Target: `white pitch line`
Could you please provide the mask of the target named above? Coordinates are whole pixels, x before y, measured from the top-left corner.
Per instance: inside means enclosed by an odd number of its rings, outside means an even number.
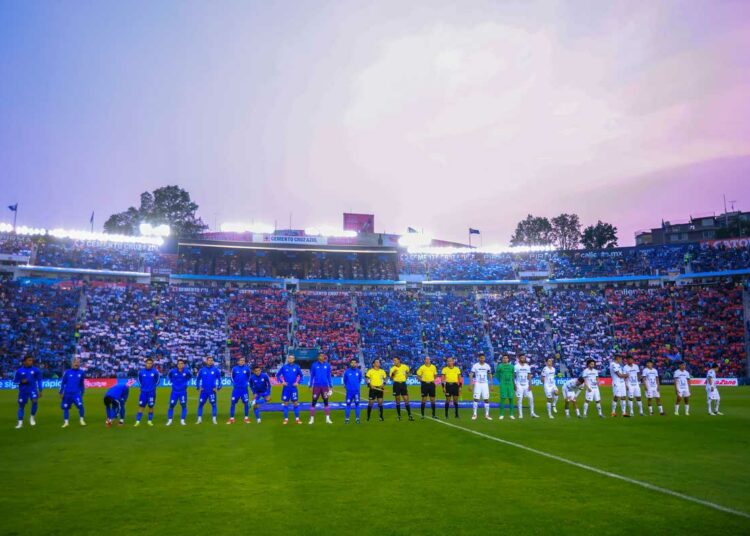
[[[457,429],[510,446],[515,447],[554,460],[592,472],[642,487],[651,490],[698,504],[723,512],[750,519],[750,514],[742,511],[732,509],[718,504],[654,485],[590,466],[517,443],[440,420],[433,420],[434,422]]]

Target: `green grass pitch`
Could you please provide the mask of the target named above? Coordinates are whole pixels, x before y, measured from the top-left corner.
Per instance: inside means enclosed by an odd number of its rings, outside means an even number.
[[[227,425],[229,388],[219,394],[219,424],[194,425],[197,394],[190,392],[189,426],[164,427],[168,390],[160,390],[157,397],[156,426],[133,428],[138,391],[131,392],[126,427],[104,428],[103,389],[85,393],[88,427],[80,427],[73,409],[70,429],[62,429],[57,393],[46,391],[41,401],[37,426],[15,430],[15,392],[0,392],[0,483],[0,534],[281,534],[559,534],[750,534],[750,519],[595,473],[429,420],[397,422],[394,410],[386,410],[386,421],[343,426],[343,412],[333,411],[334,425],[325,425],[320,411],[315,426],[291,424],[283,427],[280,412],[266,413],[262,423]],[[665,386],[667,416],[626,419],[564,419],[561,407],[556,420],[547,420],[541,391],[534,393],[540,419],[517,421],[472,421],[466,408],[453,424],[743,512],[750,512],[750,387],[722,389],[722,417],[708,417],[703,388],[694,387],[690,417],[673,416],[672,389]],[[611,390],[603,388],[604,408],[608,414]],[[339,387],[333,399],[343,399]]]

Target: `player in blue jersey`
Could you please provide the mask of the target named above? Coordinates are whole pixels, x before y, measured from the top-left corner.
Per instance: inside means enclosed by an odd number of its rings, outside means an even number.
[[[145,362],[145,368],[141,369],[138,374],[138,381],[140,385],[139,407],[139,411],[137,412],[135,426],[139,426],[143,415],[143,408],[148,407],[148,425],[153,427],[153,417],[156,393],[160,378],[159,372],[153,368],[153,359],[147,358]]]
[[[360,388],[363,376],[357,359],[352,358],[350,362],[350,366],[345,372],[343,378],[346,393],[345,400],[345,424],[349,424],[350,418],[351,406],[354,405],[356,422],[358,425],[360,422]]]
[[[181,406],[181,414],[180,425],[186,425],[185,421],[187,414],[187,387],[192,375],[191,371],[185,366],[185,361],[180,358],[177,362],[177,367],[170,370],[168,374],[169,381],[171,382],[172,386],[168,411],[168,419],[166,425],[169,426],[172,424],[175,406],[179,403]]]
[[[125,404],[129,396],[129,386],[126,384],[117,384],[106,391],[104,398],[104,403],[106,410],[107,419],[106,420],[106,426],[111,427],[112,421],[119,417],[119,425],[123,425],[125,417]]]
[[[282,386],[281,402],[282,401],[284,417],[283,424],[288,424],[289,410],[290,401],[293,405],[296,424],[301,424],[298,397],[298,386],[301,382],[303,377],[301,367],[295,363],[295,358],[293,354],[288,354],[287,361],[279,370],[276,375],[276,379]]]
[[[254,414],[257,422],[259,425],[261,423],[260,412],[260,406],[269,400],[271,393],[271,382],[267,373],[263,372],[260,365],[257,364],[253,366],[252,375],[251,373],[249,380],[249,386],[254,396],[253,405]]]
[[[326,358],[325,354],[320,353],[318,357],[318,360],[312,364],[310,372],[310,381],[309,385],[312,391],[312,401],[310,409],[310,419],[308,424],[314,424],[314,418],[318,399],[322,398],[323,400],[327,424],[332,424],[330,416],[329,398],[332,392],[332,382],[331,367]]]
[[[244,422],[249,424],[249,411],[250,403],[248,389],[248,384],[251,374],[250,368],[246,365],[246,361],[244,357],[240,357],[236,366],[232,368],[231,375],[233,386],[231,398],[230,413],[230,417],[226,424],[233,424],[235,421],[235,410],[237,402],[242,401],[244,405]]]
[[[85,390],[85,375],[84,371],[80,369],[80,359],[74,358],[72,362],[72,368],[65,371],[62,378],[59,393],[61,400],[61,407],[63,411],[64,421],[62,428],[69,427],[69,411],[72,405],[77,407],[79,414],[79,421],[81,426],[86,426],[84,415],[83,397]]]
[[[198,373],[197,378],[196,387],[199,392],[199,397],[196,424],[202,424],[203,407],[207,401],[211,404],[212,412],[212,420],[213,424],[217,424],[217,394],[221,387],[221,372],[214,364],[213,357],[207,357],[204,365]]]
[[[18,411],[17,415],[18,419],[16,429],[22,428],[26,404],[31,401],[30,419],[29,420],[31,426],[35,426],[36,423],[35,418],[38,407],[38,400],[42,395],[43,388],[42,383],[42,374],[40,370],[33,365],[33,356],[27,355],[22,362],[22,366],[15,372],[14,381],[18,386]]]

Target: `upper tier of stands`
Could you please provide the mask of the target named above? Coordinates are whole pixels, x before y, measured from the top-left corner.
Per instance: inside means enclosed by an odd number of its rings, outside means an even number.
[[[750,268],[750,246],[731,247],[711,247],[708,243],[698,244],[632,247],[592,251],[581,250],[527,253],[458,253],[450,255],[401,254],[396,262],[396,255],[323,252],[298,253],[283,251],[182,248],[179,255],[163,253],[153,246],[128,244],[110,244],[44,237],[33,239],[3,232],[0,236],[0,254],[29,256],[31,265],[56,267],[141,272],[164,270],[178,274],[340,280],[397,280],[400,274],[424,276],[427,280],[515,280],[529,272],[537,272],[552,279],[586,278],[595,277],[661,275],[673,273],[699,273]]]

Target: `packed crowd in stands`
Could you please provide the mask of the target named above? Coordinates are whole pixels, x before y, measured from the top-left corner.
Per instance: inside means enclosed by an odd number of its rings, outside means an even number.
[[[434,293],[419,293],[419,302],[423,344],[425,351],[440,369],[448,357],[456,357],[460,366],[469,367],[480,351],[488,353],[481,313],[474,294]]]
[[[4,254],[24,256],[31,256],[32,253],[33,243],[30,237],[8,233],[0,233],[0,254]]]
[[[287,292],[276,289],[266,289],[264,290],[243,290],[232,293],[229,297],[228,318],[230,355],[233,360],[243,356],[249,361],[267,368],[279,364],[289,340],[289,309]]]
[[[692,257],[691,266],[694,272],[710,272],[750,268],[750,245],[733,248],[724,246],[714,247],[694,247],[692,250]]]
[[[533,371],[539,370],[541,362],[552,354],[551,334],[545,325],[543,306],[534,292],[527,290],[518,290],[491,294],[481,295],[481,302],[485,315],[486,327],[497,358],[507,354],[513,361],[521,354],[527,355]]]
[[[552,258],[553,272],[555,278],[580,278],[614,276],[653,275],[665,275],[673,271],[679,272],[684,270],[688,246],[662,246],[660,247],[630,248],[596,251],[561,252]]]
[[[33,261],[36,266],[48,266],[68,268],[78,268],[138,272],[144,270],[144,253],[156,251],[154,246],[148,246],[128,244],[113,244],[67,240],[42,240],[37,243],[35,255]]]
[[[359,344],[359,333],[356,326],[351,294],[343,292],[339,293],[309,292],[302,291],[296,294],[295,299],[296,322],[295,331],[295,345],[300,348],[318,348],[327,355],[333,369],[339,372],[347,365],[349,360],[357,355]]]
[[[80,300],[80,288],[70,284],[55,284],[43,282],[30,283],[26,282],[1,282],[0,287],[0,362],[1,376],[6,377],[17,367],[24,356],[34,355],[47,376],[59,376],[75,351],[76,318]]]
[[[397,356],[414,368],[418,365],[425,354],[422,342],[422,333],[419,298],[416,292],[408,291],[378,291],[357,293],[357,310],[360,326],[363,352],[366,365],[370,366],[375,359],[381,359],[384,365],[391,362],[393,357]]]

